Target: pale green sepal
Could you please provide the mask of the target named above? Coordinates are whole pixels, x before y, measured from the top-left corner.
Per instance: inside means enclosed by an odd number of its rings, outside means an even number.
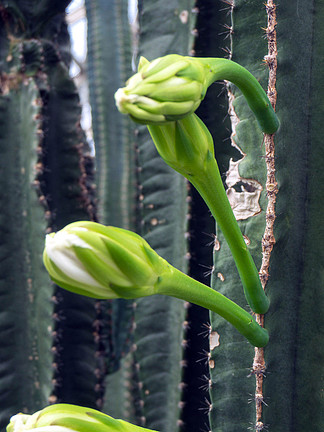
[[[151,99],[163,102],[167,101],[170,102],[178,102],[191,101],[192,103],[201,97],[202,90],[202,86],[200,83],[188,80],[183,78],[174,77],[167,82],[164,82],[152,89],[146,94],[149,94]]]
[[[141,56],[139,60],[138,68],[138,72],[142,72],[141,71],[144,67],[144,66],[149,64],[150,62],[143,56]]]
[[[124,274],[116,264],[114,260],[109,252],[107,252],[107,258],[109,255],[110,260],[104,259],[106,258],[100,254],[102,253],[94,253],[91,251],[75,247],[74,249],[76,255],[79,259],[85,266],[90,275],[94,275],[101,285],[106,286],[110,284],[114,284],[119,285],[126,288],[132,286],[131,281],[126,278]]]
[[[127,243],[124,247],[111,240],[106,240],[107,246],[112,258],[122,273],[127,275],[133,286],[134,285],[140,286],[143,285],[153,285],[156,281],[157,277],[155,273],[152,273],[152,266],[143,259],[142,255],[141,250],[138,251],[138,255],[127,250]]]
[[[180,116],[184,116],[191,112],[193,108],[193,104],[192,101],[187,101],[183,102],[165,102],[150,104],[147,103],[145,104],[138,103],[138,107],[144,109],[150,113],[155,114],[163,114],[164,122],[166,117],[170,118],[176,115],[178,119]]]
[[[141,72],[143,78],[151,78],[152,76],[157,77],[157,81],[161,81],[161,76],[163,80],[169,77],[178,73],[183,69],[188,68],[188,63],[185,59],[185,57],[175,54],[171,54],[166,56],[155,59],[144,67]],[[149,82],[154,82],[153,80]]]
[[[145,111],[145,106],[141,105],[141,109],[138,105],[132,104],[129,104],[125,105],[125,110],[126,108],[128,113],[132,118],[133,120],[139,123],[145,124],[150,123],[164,123],[165,121],[165,116],[161,114],[153,114],[146,110]]]
[[[74,285],[70,285],[64,281],[58,280],[51,276],[51,280],[60,287],[66,290],[76,294],[96,299],[102,299],[107,300],[120,298],[120,296],[114,291],[105,289],[99,290],[101,289],[94,289],[94,287],[89,287],[86,289],[79,286]]]
[[[159,125],[149,125],[148,129],[159,153],[166,163],[179,172],[187,177],[195,175],[201,176],[206,168],[208,154],[214,154],[214,149],[213,140],[209,131],[202,121],[194,114],[190,114],[184,118],[176,121]]]

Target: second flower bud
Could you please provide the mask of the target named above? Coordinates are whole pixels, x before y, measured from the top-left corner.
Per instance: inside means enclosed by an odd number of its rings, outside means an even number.
[[[52,280],[63,288],[76,293],[96,298],[106,299],[121,298],[135,298],[156,294],[155,285],[160,274],[169,268],[167,262],[157,255],[144,239],[132,232],[119,228],[103,225],[93,222],[82,221],[69,224],[59,232],[47,235],[43,258],[45,266]]]

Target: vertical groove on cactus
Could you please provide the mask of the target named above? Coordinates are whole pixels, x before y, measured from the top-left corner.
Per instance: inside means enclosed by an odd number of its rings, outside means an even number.
[[[119,369],[112,373],[108,374],[106,382],[107,387],[106,398],[103,412],[112,413],[117,417],[135,424],[141,424],[143,415],[142,408],[143,402],[141,398],[141,390],[139,385],[138,372],[138,368],[134,358],[133,350],[132,350],[120,360]]]

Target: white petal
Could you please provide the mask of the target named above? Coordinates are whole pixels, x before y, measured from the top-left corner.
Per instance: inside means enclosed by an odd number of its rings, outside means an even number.
[[[94,249],[75,234],[71,234],[65,231],[60,231],[53,235],[46,235],[46,252],[50,260],[64,273],[69,277],[77,282],[101,288],[104,287],[90,275],[80,260],[76,256],[72,246],[82,247],[80,248]]]
[[[47,426],[33,428],[35,420],[32,423],[32,425],[28,424],[28,420],[33,420],[33,416],[20,413],[15,415],[10,418],[10,424],[14,426],[13,428],[13,432],[23,432],[27,431],[32,432],[73,432],[73,430],[67,427],[51,425]]]

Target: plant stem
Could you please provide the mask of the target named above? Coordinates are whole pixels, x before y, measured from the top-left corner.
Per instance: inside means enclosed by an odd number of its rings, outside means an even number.
[[[276,132],[279,126],[279,121],[274,111],[266,94],[257,80],[252,74],[243,67],[231,60],[218,58],[199,58],[199,62],[204,64],[210,68],[210,76],[208,80],[208,85],[218,80],[226,80],[231,82],[237,86],[242,92],[249,106],[255,115],[261,129],[265,134],[272,134]]]
[[[198,305],[206,308],[220,315],[229,322],[254,346],[263,347],[267,344],[269,339],[268,332],[258,324],[250,314],[235,303],[223,295],[209,287],[193,279],[175,268],[171,268],[171,271],[163,274],[159,279],[156,285],[157,290],[157,294],[167,295],[191,302]]]
[[[216,160],[213,156],[209,154],[206,163],[204,173],[199,173],[199,176],[192,175],[188,176],[188,180],[194,185],[205,201],[223,234],[230,248],[242,282],[245,295],[248,302],[253,311],[260,314],[266,313],[269,307],[269,301],[262,287],[257,269],[251,256],[234,215],[227,197],[221,178]]]

